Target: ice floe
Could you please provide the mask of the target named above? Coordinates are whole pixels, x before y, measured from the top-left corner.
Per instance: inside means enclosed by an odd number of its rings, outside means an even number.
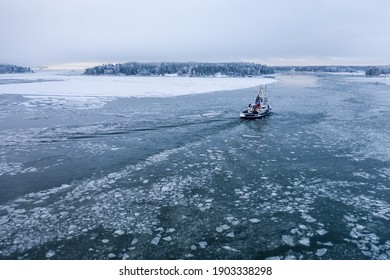
[[[290,246],[294,246],[295,244],[293,236],[285,235],[283,235],[282,238],[283,242],[288,245]]]
[[[230,232],[226,234],[226,237],[234,238],[235,236],[234,232]]]
[[[126,234],[125,233],[123,230],[119,229],[115,231],[114,230],[114,235],[119,236]]]
[[[109,253],[107,257],[110,259],[117,257],[115,256],[117,255],[113,253]]]
[[[316,254],[317,256],[321,257],[326,254],[326,253],[328,249],[326,248],[320,248],[322,249],[317,249]]]
[[[228,251],[239,252],[240,252],[240,251],[236,249],[229,246],[222,246],[223,249]]]
[[[50,250],[45,254],[46,258],[50,258],[56,255],[55,251],[51,250]]]
[[[299,244],[309,247],[310,245],[310,239],[306,237],[301,238],[298,242]]]
[[[324,235],[328,233],[329,232],[324,229],[320,229],[316,231],[318,234],[322,236],[323,235]]]
[[[160,243],[161,235],[160,234],[156,235],[151,241],[151,244],[156,245],[158,245],[159,241]]]
[[[209,244],[205,241],[200,241],[202,242],[198,242],[198,244],[201,249],[205,249],[208,245]]]

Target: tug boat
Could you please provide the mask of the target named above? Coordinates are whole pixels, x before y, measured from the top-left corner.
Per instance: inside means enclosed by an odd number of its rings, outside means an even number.
[[[266,94],[266,90],[265,86],[260,86],[256,98],[255,103],[254,105],[250,104],[248,105],[248,109],[240,113],[240,118],[245,119],[256,119],[261,118],[269,114],[270,114],[272,109],[270,105],[268,105],[268,98]]]

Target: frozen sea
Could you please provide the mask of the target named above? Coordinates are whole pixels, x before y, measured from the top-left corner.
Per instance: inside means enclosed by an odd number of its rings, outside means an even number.
[[[271,82],[264,79],[203,79],[115,77],[86,77],[78,75],[45,74],[33,75],[0,75],[0,259],[390,259],[390,86],[387,80],[348,75],[317,74],[277,75],[278,82],[267,85],[267,92],[274,112],[266,118],[248,121],[238,119],[239,112],[255,99],[257,84]]]

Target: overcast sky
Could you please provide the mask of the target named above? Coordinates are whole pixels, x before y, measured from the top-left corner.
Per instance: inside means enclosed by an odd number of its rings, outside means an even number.
[[[135,61],[202,61],[223,62],[238,61],[264,63],[270,65],[346,64],[351,65],[374,64],[390,64],[390,1],[384,0],[253,0],[0,0],[0,63],[8,63],[32,67],[82,63],[101,63]]]

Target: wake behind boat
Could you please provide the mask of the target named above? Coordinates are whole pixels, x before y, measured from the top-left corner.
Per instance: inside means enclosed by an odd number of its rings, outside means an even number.
[[[249,119],[254,119],[261,118],[269,114],[270,114],[272,109],[270,105],[268,105],[268,98],[265,91],[265,87],[260,86],[258,92],[254,105],[250,104],[248,105],[248,109],[240,113],[240,118]]]

